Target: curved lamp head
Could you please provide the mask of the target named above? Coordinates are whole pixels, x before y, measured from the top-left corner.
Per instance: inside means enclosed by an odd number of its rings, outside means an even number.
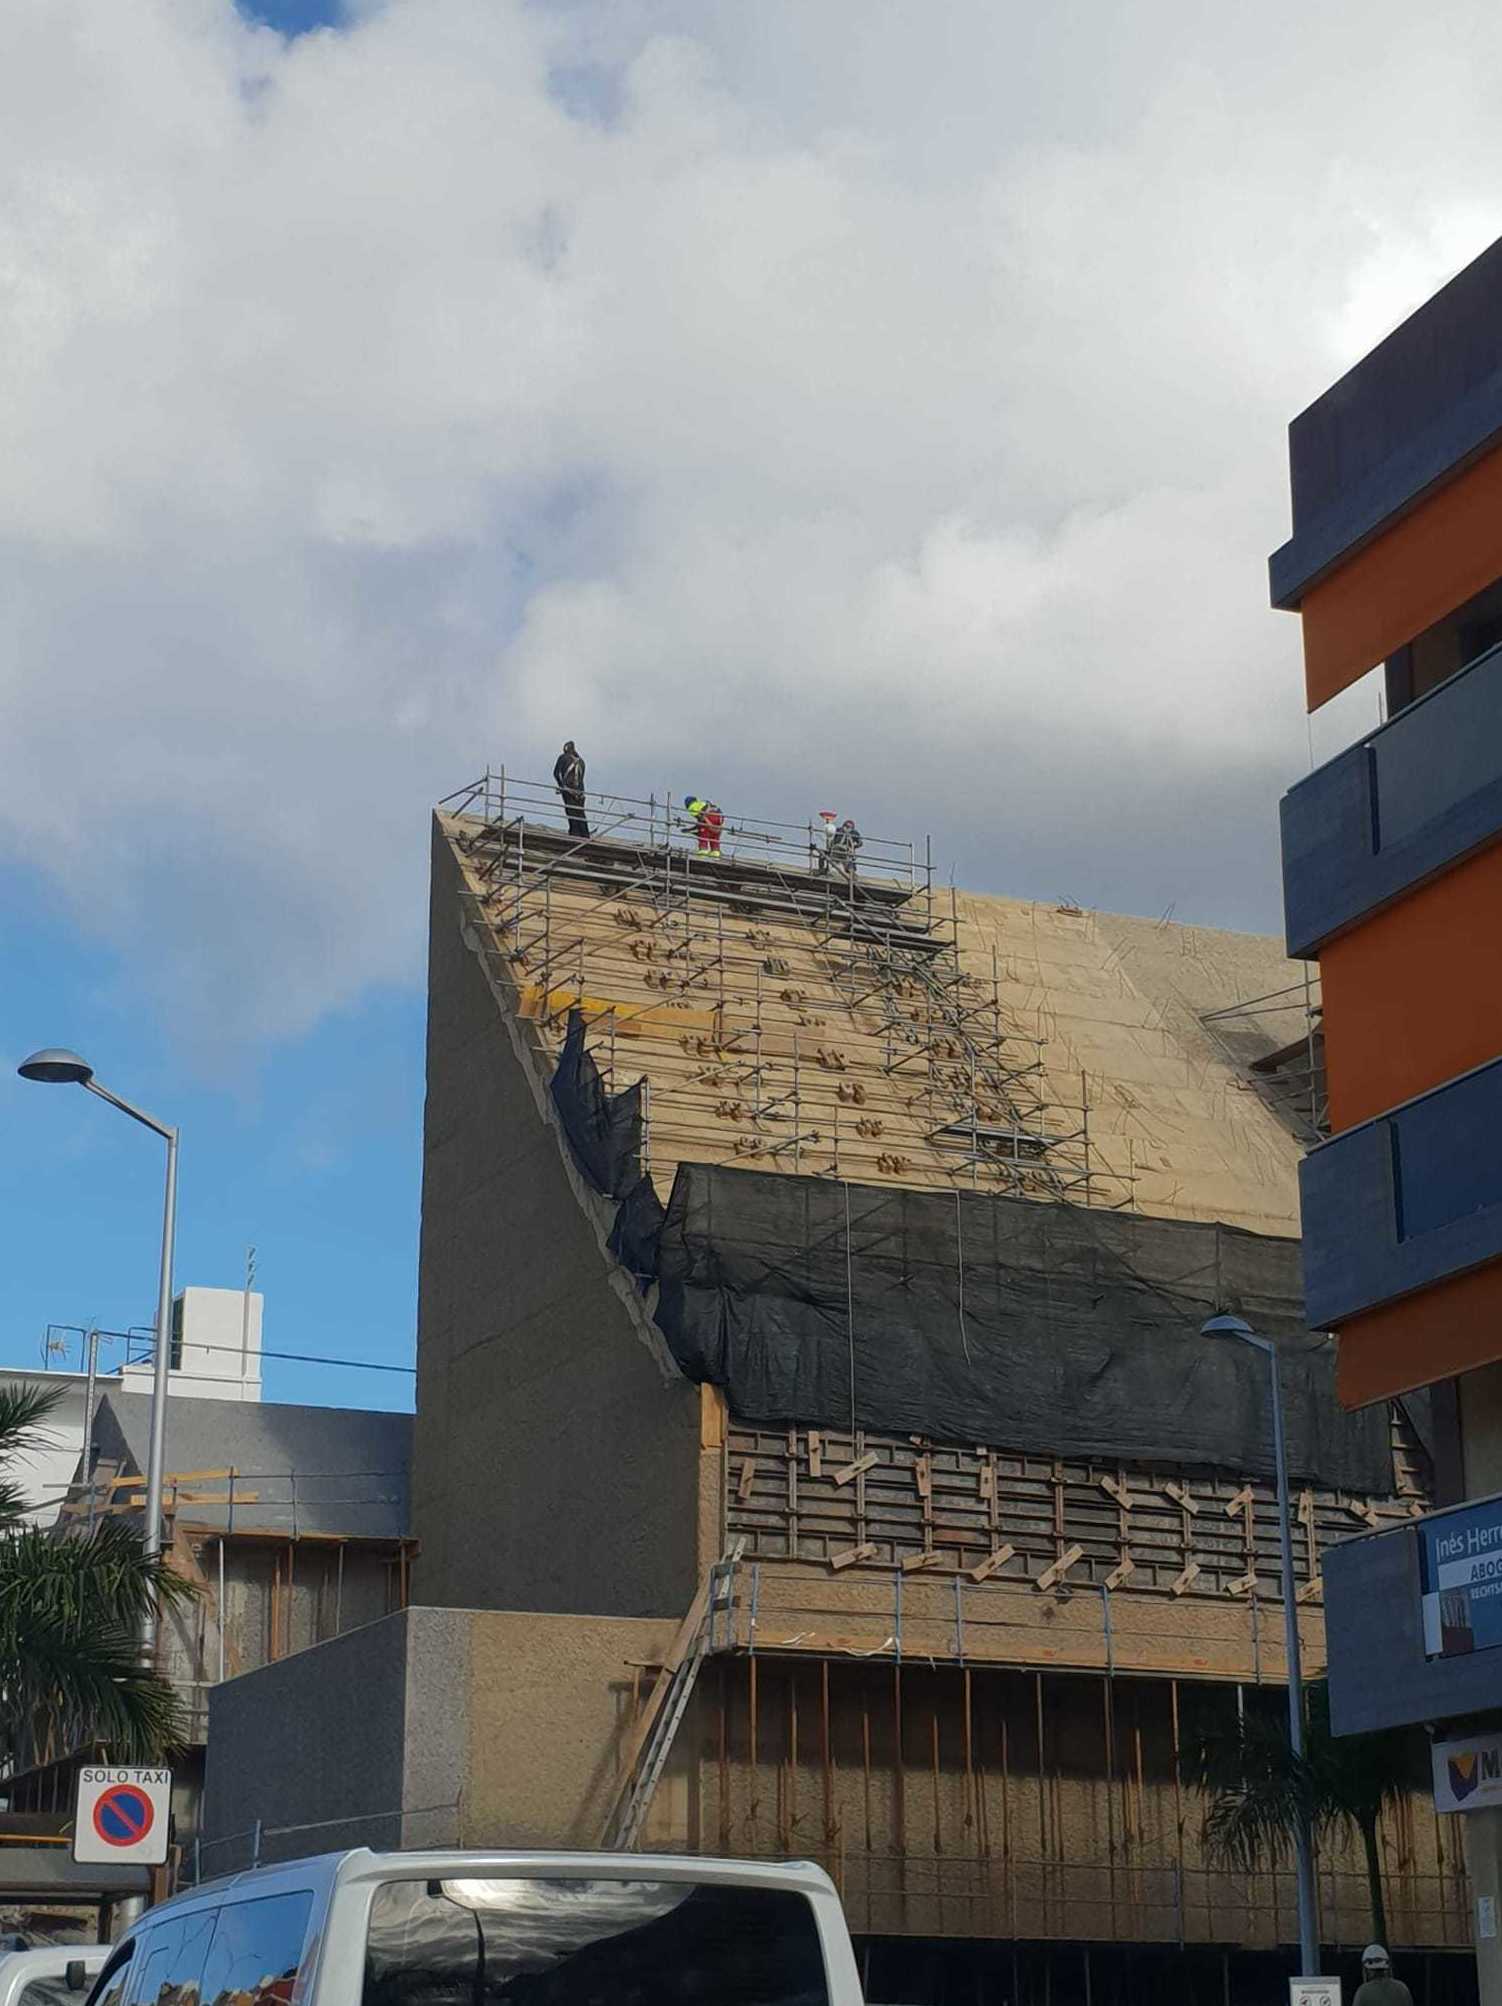
[[[1228,1314],[1222,1314],[1210,1318],[1202,1324],[1200,1334],[1205,1337],[1232,1337],[1243,1339],[1255,1337],[1252,1328],[1242,1317]]]
[[[93,1077],[93,1068],[76,1053],[62,1048],[47,1048],[34,1053],[22,1062],[17,1069],[20,1076],[29,1080],[47,1083],[71,1083],[88,1085]]]

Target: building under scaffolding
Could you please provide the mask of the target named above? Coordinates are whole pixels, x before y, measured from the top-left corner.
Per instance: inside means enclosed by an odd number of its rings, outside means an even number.
[[[1322,1662],[1322,1555],[1341,1537],[1421,1511],[1430,1479],[1422,1410],[1343,1417],[1332,1396],[1327,1345],[1302,1327],[1294,1230],[1300,1137],[1251,1069],[1291,1041],[1275,1002],[1303,981],[1273,941],[939,889],[927,846],[867,839],[855,878],[825,870],[818,831],[728,817],[719,859],[699,855],[686,813],[670,801],[590,798],[591,836],[569,835],[553,791],[490,775],[444,804],[435,824],[413,1517],[415,1607],[213,1695],[208,1826],[222,1868],[248,1825],[299,1829],[335,1796],[346,1823],[321,1843],[600,1843],[816,1857],[840,1882],[875,1997],[1040,2002],[1261,1999],[1290,1967],[1292,1872],[1232,1873],[1206,1852],[1188,1755],[1204,1726],[1273,1699],[1285,1672],[1265,1403],[1249,1360],[1194,1335],[1210,1307],[1237,1303],[1280,1343],[1290,1379],[1300,1628],[1310,1664]],[[1467,1892],[1457,1838],[1417,1790],[1388,1813],[1380,1840],[1399,1968],[1422,1974],[1433,2006],[1466,1997]],[[1322,1922],[1332,1961],[1371,1935],[1359,1859],[1333,1844],[1321,1859]],[[373,1695],[365,1720],[324,1715],[294,1764],[251,1760],[272,1721],[319,1705],[330,1679]]]
[[[577,1010],[606,1083],[646,1077],[659,1105],[644,1123],[644,1162],[666,1189],[678,1161],[712,1157],[843,1179],[883,1178],[927,1188],[939,1179],[1057,1198],[1124,1203],[1131,1177],[1092,1161],[1086,1081],[1068,1081],[1074,1098],[1054,1099],[1038,1027],[1003,1005],[996,948],[987,974],[960,963],[957,894],[937,891],[929,849],[874,838],[863,845],[858,878],[826,866],[815,830],[741,818],[726,824],[719,858],[702,857],[680,839],[688,819],[668,801],[602,800],[598,835],[581,840],[547,826],[547,792],[497,775],[448,802],[476,883],[475,902],[518,988],[518,1011],[554,1041]]]

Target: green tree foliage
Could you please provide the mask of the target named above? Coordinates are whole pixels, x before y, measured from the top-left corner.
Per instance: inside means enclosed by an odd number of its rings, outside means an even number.
[[[1307,1816],[1316,1845],[1334,1835],[1359,1837],[1366,1866],[1374,1941],[1388,1941],[1378,1830],[1382,1811],[1409,1788],[1415,1777],[1415,1742],[1406,1729],[1339,1737],[1331,1733],[1328,1688],[1322,1680],[1306,1686],[1305,1754],[1296,1761],[1289,1743],[1286,1696],[1262,1692],[1250,1694],[1243,1711],[1205,1729],[1187,1753],[1191,1778],[1206,1796],[1205,1837],[1211,1856],[1248,1872],[1290,1854],[1301,1814]]]
[[[51,1388],[0,1388],[0,1756],[23,1763],[47,1746],[60,1754],[83,1746],[100,1747],[115,1761],[159,1760],[181,1739],[181,1709],[172,1687],[144,1662],[141,1634],[153,1592],[164,1605],[190,1599],[193,1589],[162,1560],[147,1561],[138,1532],[116,1516],[101,1517],[91,1529],[38,1529],[22,1523],[29,1502],[9,1471],[18,1454],[46,1439],[45,1423],[60,1396]]]

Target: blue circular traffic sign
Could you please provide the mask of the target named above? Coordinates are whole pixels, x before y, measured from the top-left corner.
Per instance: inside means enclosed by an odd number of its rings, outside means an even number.
[[[147,1836],[154,1822],[155,1812],[150,1797],[135,1784],[119,1784],[105,1791],[96,1802],[93,1813],[93,1826],[98,1837],[109,1845],[123,1848],[137,1844]]]

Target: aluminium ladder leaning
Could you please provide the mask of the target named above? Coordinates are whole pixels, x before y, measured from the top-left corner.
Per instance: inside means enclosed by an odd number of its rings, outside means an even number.
[[[733,1642],[734,1578],[745,1540],[740,1540],[709,1572],[679,1630],[633,1734],[614,1801],[606,1821],[604,1846],[613,1850],[631,1850],[638,1843],[651,1803],[691,1700],[705,1656]]]

